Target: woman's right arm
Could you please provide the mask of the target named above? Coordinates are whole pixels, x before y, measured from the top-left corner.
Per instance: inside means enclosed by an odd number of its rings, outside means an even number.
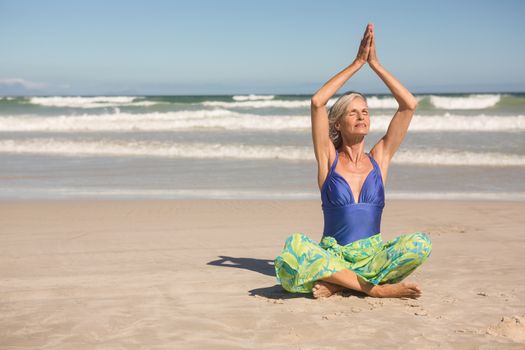
[[[329,160],[335,157],[335,148],[329,137],[329,126],[326,105],[330,99],[367,61],[368,55],[370,49],[371,29],[371,24],[368,24],[363,37],[356,59],[347,67],[333,77],[327,82],[315,93],[311,99],[311,114],[312,136],[315,156],[318,164],[318,183],[320,189],[324,182],[331,166]]]

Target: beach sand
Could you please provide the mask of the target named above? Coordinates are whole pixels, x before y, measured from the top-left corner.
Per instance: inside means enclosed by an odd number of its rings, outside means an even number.
[[[16,201],[0,203],[0,349],[254,349],[382,349],[525,349],[525,202],[425,201],[388,201],[382,223],[383,239],[418,231],[428,232],[433,244],[432,256],[406,280],[418,282],[424,292],[420,299],[376,299],[356,293],[346,293],[318,300],[307,294],[287,293],[278,285],[274,274],[273,259],[280,253],[286,238],[294,232],[302,232],[318,242],[324,225],[319,201],[184,200],[164,201],[83,201]]]

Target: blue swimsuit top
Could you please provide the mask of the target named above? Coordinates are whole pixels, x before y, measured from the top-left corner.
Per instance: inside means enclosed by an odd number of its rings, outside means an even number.
[[[351,188],[347,181],[339,174],[335,170],[339,158],[339,153],[336,149],[336,157],[333,164],[321,189],[322,206],[324,217],[324,227],[323,236],[331,236],[335,238],[339,245],[345,245],[364,238],[372,236],[380,232],[380,226],[382,213],[384,206],[384,187],[380,169],[378,165],[371,155],[367,153],[373,165],[373,169],[368,175],[363,184],[359,197],[358,203],[355,202]]]

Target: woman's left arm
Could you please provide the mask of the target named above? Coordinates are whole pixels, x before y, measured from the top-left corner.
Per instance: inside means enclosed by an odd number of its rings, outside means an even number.
[[[375,43],[374,32],[372,32],[371,46],[368,61],[370,66],[388,87],[399,105],[397,110],[390,123],[386,133],[380,141],[372,148],[371,152],[376,157],[380,159],[385,168],[387,168],[394,154],[398,149],[402,142],[406,134],[413,115],[414,115],[418,102],[416,98],[393,76],[381,65],[377,59],[375,47]]]

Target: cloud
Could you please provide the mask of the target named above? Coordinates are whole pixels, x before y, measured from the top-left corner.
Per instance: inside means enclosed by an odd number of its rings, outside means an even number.
[[[49,86],[45,83],[29,81],[24,79],[18,78],[3,78],[5,79],[0,79],[0,85],[3,85],[7,87],[21,87],[28,90],[40,90],[45,89]]]

